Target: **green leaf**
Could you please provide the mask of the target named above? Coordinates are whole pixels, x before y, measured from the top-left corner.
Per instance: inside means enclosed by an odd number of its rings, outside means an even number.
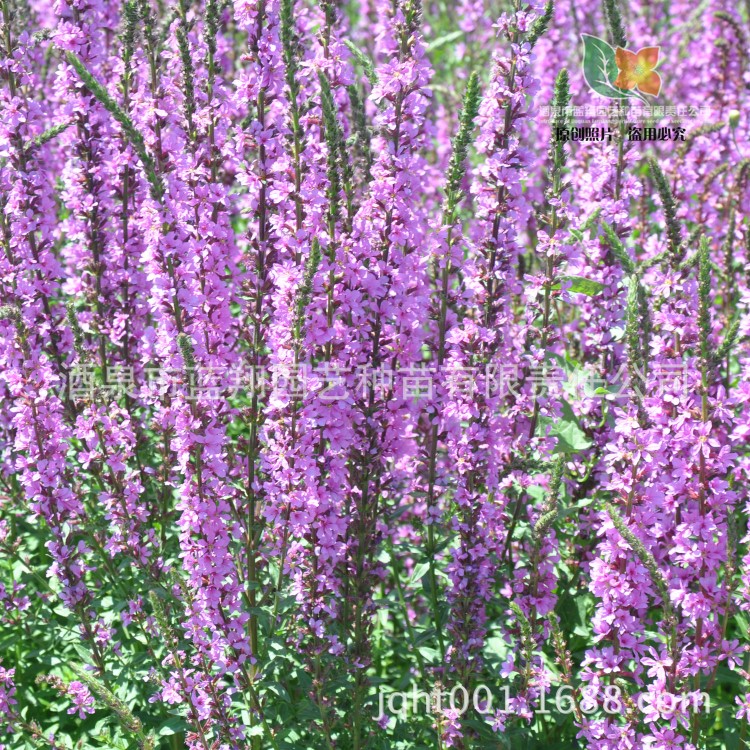
[[[541,502],[545,499],[547,491],[546,488],[536,485],[531,485],[526,488],[527,493],[536,501]]]
[[[421,580],[428,571],[430,566],[428,562],[423,562],[416,565],[412,574],[407,584],[408,586],[412,586]]]
[[[436,649],[431,647],[425,646],[419,646],[417,649],[424,658],[430,662],[436,662],[440,660],[440,652]]]
[[[558,511],[558,519],[561,519],[571,515],[580,513],[581,510],[588,506],[592,504],[594,498],[587,498],[582,501],[576,504]]]
[[[158,736],[170,736],[186,730],[188,727],[184,720],[180,717],[172,717],[165,722],[158,728]]]
[[[574,276],[564,276],[563,280],[571,283],[568,291],[580,293],[584,294],[588,296],[593,296],[601,292],[604,287],[602,283],[584,277]],[[552,286],[552,289],[561,289],[559,283]]]
[[[435,628],[427,628],[416,636],[414,643],[416,646],[420,646],[431,641],[431,639],[435,637],[436,632]]]
[[[585,434],[576,423],[568,421],[562,421],[555,424],[550,431],[550,434],[558,438],[557,448],[556,452],[575,453],[589,448],[592,444]]]
[[[584,431],[580,428],[576,416],[567,402],[562,403],[562,413],[559,419],[554,420],[549,417],[540,418],[540,429],[539,434],[545,434],[545,427],[549,427],[549,435],[557,438],[558,442],[554,453],[576,453],[590,447],[592,443]]]
[[[614,48],[599,38],[586,34],[581,34],[584,46],[583,72],[586,82],[594,92],[610,99],[626,99],[632,96],[641,99],[638,95],[615,86],[614,82],[618,74]]]
[[[736,614],[734,618],[737,625],[744,640],[748,640],[748,635],[750,628],[750,624],[748,621],[748,616],[744,613],[741,612]]]
[[[448,44],[450,44],[462,38],[465,32],[457,30],[446,34],[436,39],[427,45],[426,50],[428,53],[436,50]]]
[[[590,296],[596,295],[604,289],[604,285],[602,283],[582,277],[574,276],[567,276],[565,279],[572,282],[569,291],[581,293]]]

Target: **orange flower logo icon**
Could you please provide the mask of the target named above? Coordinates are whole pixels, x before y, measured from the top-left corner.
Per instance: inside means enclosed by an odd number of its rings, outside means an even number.
[[[659,47],[646,47],[639,50],[636,54],[629,50],[617,47],[615,51],[616,64],[619,72],[614,84],[618,88],[629,90],[636,88],[641,92],[653,96],[658,96],[661,88],[661,76],[654,70],[659,62]]]

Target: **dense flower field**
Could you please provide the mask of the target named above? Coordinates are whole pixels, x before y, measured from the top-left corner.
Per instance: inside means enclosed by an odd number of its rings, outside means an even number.
[[[750,6],[721,0],[501,2],[490,0],[171,0],[0,0],[0,748],[326,749],[509,748],[681,749],[750,747],[750,215]]]

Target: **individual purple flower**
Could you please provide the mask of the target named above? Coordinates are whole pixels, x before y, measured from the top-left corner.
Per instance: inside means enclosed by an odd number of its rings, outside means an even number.
[[[74,681],[69,682],[66,688],[66,693],[73,702],[73,705],[67,709],[67,714],[78,714],[78,717],[82,719],[88,714],[93,714],[95,710],[94,707],[94,700],[88,687],[79,681]]]

